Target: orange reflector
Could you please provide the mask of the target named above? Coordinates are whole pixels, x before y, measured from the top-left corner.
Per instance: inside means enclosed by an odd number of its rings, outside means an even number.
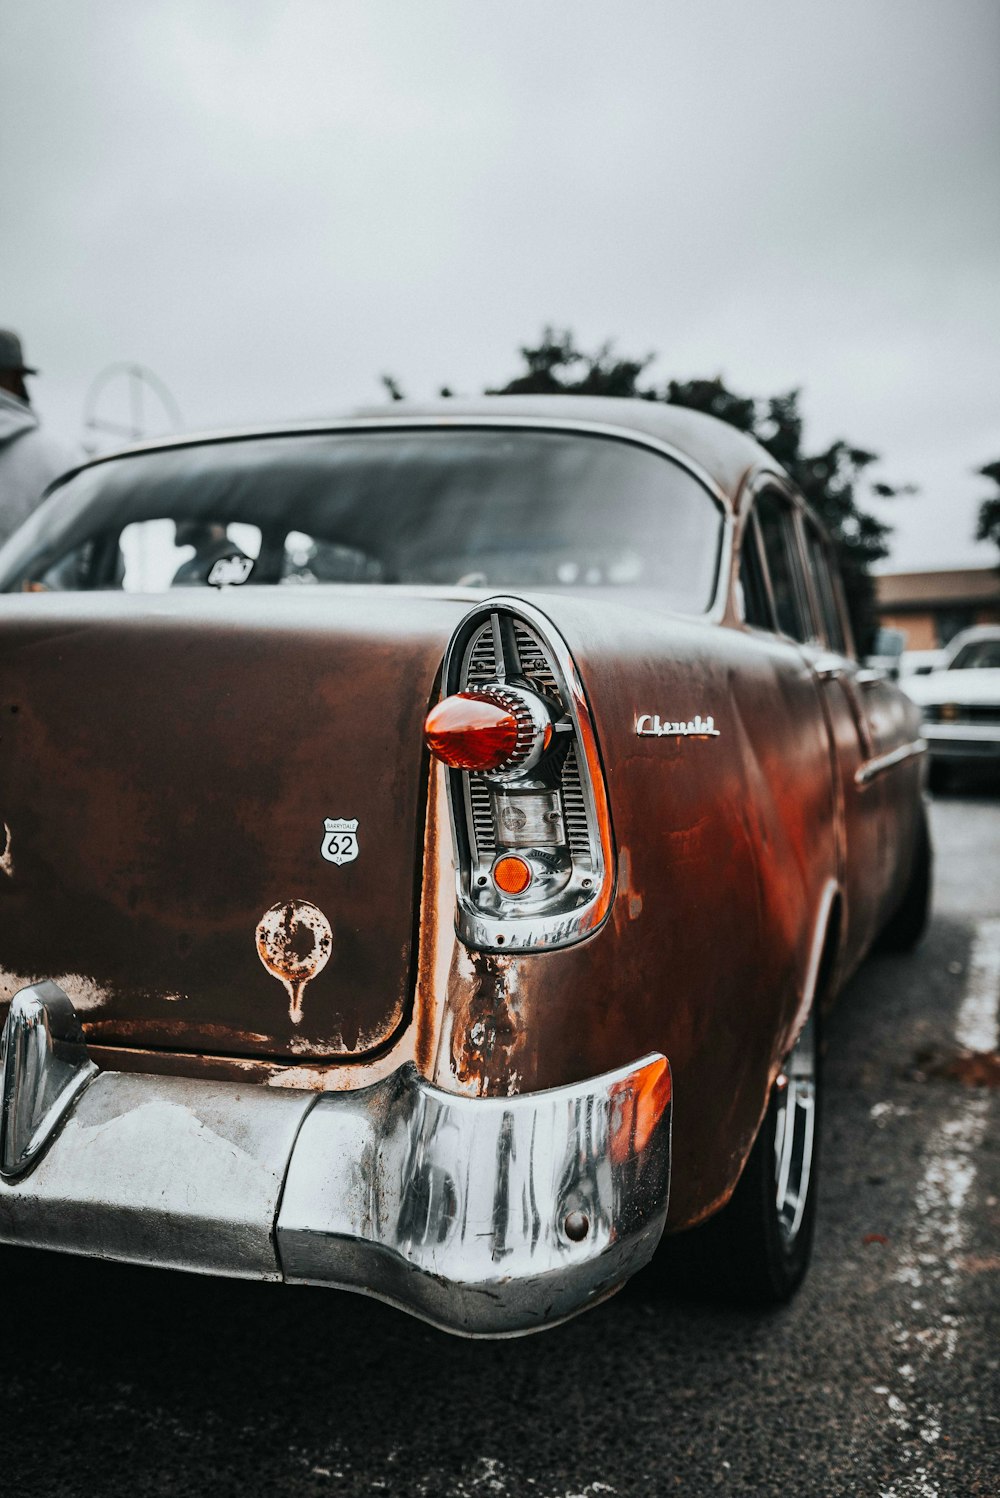
[[[484,694],[461,693],[445,699],[432,710],[425,721],[424,734],[431,753],[451,767],[457,769],[487,771],[496,769],[510,759],[517,745],[518,725],[512,713],[504,706]]]
[[[513,856],[505,856],[498,861],[493,870],[493,878],[498,889],[507,894],[521,894],[533,880],[530,866],[523,859]]]

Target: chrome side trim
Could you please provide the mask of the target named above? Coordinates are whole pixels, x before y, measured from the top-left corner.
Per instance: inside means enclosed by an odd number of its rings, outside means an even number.
[[[857,770],[854,777],[856,784],[864,785],[885,771],[911,758],[926,752],[927,744],[925,740],[922,739],[903,745],[880,756],[865,761]]]
[[[0,1041],[0,1176],[9,1180],[26,1172],[42,1153],[59,1124],[81,1092],[98,1072],[88,1055],[81,1028],[70,999],[55,982],[44,981],[20,990],[12,999]]]
[[[833,680],[844,676],[847,668],[847,663],[843,657],[835,655],[821,655],[814,662],[813,667],[815,675],[822,680]]]
[[[661,1234],[667,1209],[670,1163],[670,1068],[664,1057],[652,1055],[618,1072],[550,1091],[507,1098],[474,1098],[442,1092],[420,1077],[411,1063],[365,1091],[324,1095],[305,1121],[291,1161],[278,1220],[278,1248],[286,1280],[351,1288],[395,1304],[446,1330],[469,1336],[512,1336],[553,1324],[606,1297],[650,1259]]]

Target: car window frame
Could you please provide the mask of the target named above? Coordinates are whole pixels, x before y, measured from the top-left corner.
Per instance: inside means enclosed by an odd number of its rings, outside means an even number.
[[[739,565],[747,543],[755,545],[772,622],[770,628],[749,623],[736,609],[742,627],[754,633],[766,633],[797,646],[826,648],[822,609],[819,605],[805,530],[806,522],[813,526],[822,545],[833,592],[833,601],[843,641],[843,648],[831,644],[828,648],[845,659],[856,662],[857,656],[841,573],[834,544],[825,526],[797,490],[772,471],[765,470],[752,476],[740,506],[740,539],[733,575],[734,592],[740,580]],[[803,641],[785,632],[780,625],[758,511],[759,500],[768,493],[773,493],[790,508],[797,566],[793,571],[800,610],[808,622],[809,638]]]
[[[847,660],[857,662],[857,653],[842,575],[833,539],[815,512],[802,501],[802,512],[812,523],[822,544],[833,593],[833,599],[843,643],[841,647],[831,645],[830,649]]]
[[[847,659],[849,636],[844,626],[841,594],[837,587],[837,570],[829,539],[817,518],[807,506],[803,505],[799,510],[798,525],[801,532],[801,542],[806,564],[807,580],[812,594],[814,611],[819,631],[819,642],[833,654]],[[824,598],[824,591],[818,572],[810,537],[810,531],[815,540],[817,552],[825,568],[830,587],[829,602],[832,608],[832,621],[836,627],[839,638],[831,637]]]
[[[816,616],[811,591],[811,581],[805,555],[799,517],[802,502],[799,496],[774,480],[773,476],[767,474],[754,489],[752,504],[759,544],[759,551],[778,637],[799,646],[815,644],[819,641]],[[796,607],[803,626],[804,637],[789,633],[781,624],[759,509],[761,502],[772,495],[786,512],[789,523],[783,527]]]
[[[742,607],[736,610],[741,626],[749,631],[771,635],[780,634],[770,578],[764,561],[763,542],[755,506],[751,504],[741,522],[739,534],[739,544],[736,549],[734,573],[734,591],[739,588],[742,594]],[[766,612],[769,617],[769,623],[756,623],[746,616],[746,590],[743,586],[742,577],[743,558],[750,555],[757,570]]]
[[[723,484],[698,460],[671,441],[640,429],[588,418],[458,413],[447,417],[448,428],[561,433],[613,441],[655,453],[692,478],[718,514],[711,590],[704,608],[692,612],[664,600],[663,607],[681,617],[720,624],[727,610],[735,531],[733,500]],[[167,450],[221,445],[257,439],[293,439],[298,436],[349,435],[380,431],[441,430],[440,416],[408,414],[400,417],[363,415],[349,418],[257,427],[163,439],[106,453],[66,471],[44,492],[44,502],[21,529],[38,529],[44,516],[38,513],[55,501],[66,484],[86,470],[124,458],[137,458]],[[17,571],[5,573],[0,566],[0,594],[25,591],[27,580],[22,568],[30,561],[33,565],[45,555],[44,547],[40,546],[19,561]],[[7,557],[7,544],[0,552],[0,563]],[[53,556],[45,565],[51,565],[61,559]]]

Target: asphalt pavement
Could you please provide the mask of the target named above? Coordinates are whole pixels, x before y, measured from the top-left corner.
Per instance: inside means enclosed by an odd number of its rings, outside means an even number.
[[[1000,798],[965,791],[937,801],[932,810],[938,865],[936,915],[929,935],[913,956],[872,958],[845,992],[827,1029],[827,1095],[817,1247],[811,1274],[792,1307],[754,1316],[659,1292],[643,1276],[601,1308],[544,1335],[500,1343],[471,1343],[448,1337],[375,1302],[328,1291],[233,1283],[4,1249],[0,1486],[4,1498],[149,1495],[471,1495],[731,1494],[943,1498],[1000,1494],[1000,1341],[997,1312],[1000,1271],[1000,1093],[974,1084],[988,1069],[961,1062],[962,1049],[996,1050],[1000,975]]]

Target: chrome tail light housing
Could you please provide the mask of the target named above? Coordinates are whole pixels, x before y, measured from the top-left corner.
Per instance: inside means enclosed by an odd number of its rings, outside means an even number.
[[[442,699],[429,715],[424,734],[432,753],[445,764],[457,861],[458,935],[471,948],[500,951],[565,947],[593,933],[606,918],[614,891],[613,839],[605,783],[588,702],[568,648],[548,619],[522,601],[500,598],[478,605],[458,626],[444,661]]]

